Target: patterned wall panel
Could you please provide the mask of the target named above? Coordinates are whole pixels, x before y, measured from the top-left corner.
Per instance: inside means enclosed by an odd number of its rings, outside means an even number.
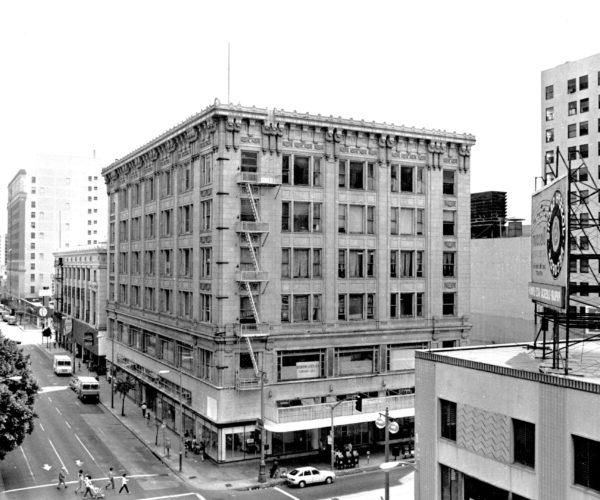
[[[508,416],[483,410],[472,406],[459,404],[457,410],[457,445],[474,453],[505,463],[510,463],[510,452],[511,420]]]

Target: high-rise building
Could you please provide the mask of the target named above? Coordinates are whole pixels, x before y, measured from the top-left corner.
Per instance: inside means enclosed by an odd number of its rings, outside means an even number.
[[[56,156],[52,157],[40,157],[32,168],[19,170],[8,186],[7,277],[8,292],[15,298],[35,298],[42,289],[51,289],[54,266],[53,252],[61,248],[72,248],[79,245],[95,244],[106,240],[106,194],[98,160],[85,158]]]
[[[471,238],[497,238],[502,236],[506,232],[504,228],[506,221],[506,192],[494,191],[486,191],[488,192],[471,193]]]
[[[160,420],[176,430],[184,429],[205,442],[207,455],[219,462],[259,457],[261,446],[260,417],[266,433],[265,450],[274,456],[313,453],[326,448],[333,415],[336,447],[350,442],[359,449],[383,441],[383,432],[372,423],[386,407],[400,423],[400,432],[393,437],[398,445],[412,446],[414,406],[414,349],[426,347],[463,345],[469,334],[470,148],[476,140],[471,135],[272,110],[223,105],[218,102],[103,169],[109,195],[108,294],[108,332],[115,345],[114,362],[119,376],[129,375],[137,381],[136,401],[145,401]],[[362,395],[362,408],[353,401]]]

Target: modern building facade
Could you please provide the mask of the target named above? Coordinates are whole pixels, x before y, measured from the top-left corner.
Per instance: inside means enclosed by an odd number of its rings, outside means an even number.
[[[40,291],[51,289],[54,266],[53,252],[61,248],[70,248],[80,245],[95,244],[106,241],[106,195],[97,160],[73,157],[39,157],[33,168],[20,170],[10,182],[8,186],[7,266],[8,270],[7,284],[11,295],[15,298],[37,298]]]
[[[101,245],[83,246],[54,253],[55,263],[54,277],[55,305],[53,320],[59,345],[63,346],[100,374],[105,373],[106,363],[105,352],[108,344],[106,338],[107,262],[107,251],[106,244]]]
[[[414,350],[421,347],[459,345],[467,341],[469,329],[469,202],[470,149],[474,136],[280,111],[216,104],[103,169],[109,196],[108,329],[115,346],[115,367],[137,380],[136,399],[145,401],[170,427],[187,430],[205,442],[208,456],[219,462],[258,457],[261,443],[256,421],[263,415],[267,453],[279,455],[314,453],[326,447],[334,404],[336,445],[370,446],[384,438],[372,423],[387,406],[403,427],[396,441],[412,441],[414,406]],[[355,409],[353,397],[364,396],[362,413]],[[183,402],[183,425],[177,407]]]
[[[597,343],[585,343],[572,348],[570,375],[552,374],[551,361],[541,360],[541,352],[532,350],[529,345],[508,345],[422,351],[416,352],[416,433],[418,437],[416,449],[417,473],[415,480],[415,499],[473,500],[572,500],[597,499],[600,495],[600,424],[598,419],[591,417],[600,411],[600,374],[597,369],[600,353]]]

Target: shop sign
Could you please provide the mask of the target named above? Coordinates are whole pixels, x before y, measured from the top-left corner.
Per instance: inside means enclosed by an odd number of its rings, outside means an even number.
[[[296,362],[297,378],[318,378],[320,375],[320,361],[309,361],[305,362]]]

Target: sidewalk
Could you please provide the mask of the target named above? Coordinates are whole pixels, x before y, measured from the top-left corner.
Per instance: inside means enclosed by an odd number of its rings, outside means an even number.
[[[269,479],[267,483],[257,483],[259,460],[237,462],[217,465],[209,459],[202,461],[199,455],[189,453],[183,457],[181,473],[179,470],[179,435],[167,428],[158,428],[158,444],[155,444],[157,431],[153,415],[149,422],[143,418],[141,408],[127,396],[125,400],[125,416],[121,416],[121,394],[114,394],[114,409],[111,408],[111,392],[106,377],[102,376],[100,380],[100,404],[127,428],[160,460],[187,483],[194,488],[210,490],[229,489],[248,489],[269,486],[282,483],[283,479]],[[358,468],[343,470],[335,470],[336,475],[356,474],[368,470],[376,470],[384,460],[384,453],[372,453],[368,462],[363,455]],[[312,465],[318,468],[330,469],[329,463],[316,456],[289,459],[280,459],[279,465],[290,470],[298,466]],[[63,349],[48,349],[44,346],[39,346],[50,356],[57,354],[69,354]],[[163,433],[165,438],[171,441],[170,457],[165,456]],[[92,375],[83,364],[80,372],[74,375]],[[270,459],[267,463],[267,477],[271,464]]]

